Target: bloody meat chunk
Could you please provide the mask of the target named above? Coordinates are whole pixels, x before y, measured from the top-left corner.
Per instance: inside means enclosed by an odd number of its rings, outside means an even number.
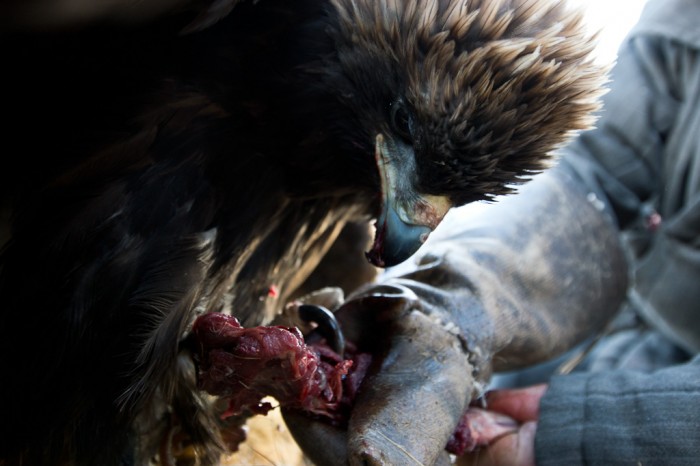
[[[450,453],[460,456],[486,446],[495,439],[517,432],[518,426],[514,420],[507,416],[497,413],[474,407],[470,407],[463,415],[455,431],[449,440],[446,449]]]
[[[323,343],[307,345],[300,331],[296,327],[266,326],[243,328],[235,317],[217,313],[201,315],[193,324],[193,333],[199,349],[198,360],[199,365],[198,382],[201,389],[211,394],[226,398],[229,402],[228,409],[223,416],[227,417],[249,411],[253,413],[265,414],[272,407],[267,403],[261,403],[263,397],[272,396],[286,409],[297,409],[306,413],[325,418],[330,422],[341,426],[347,419],[353,399],[368,367],[371,357],[367,354],[354,352],[351,344],[346,351],[347,360],[343,358]]]

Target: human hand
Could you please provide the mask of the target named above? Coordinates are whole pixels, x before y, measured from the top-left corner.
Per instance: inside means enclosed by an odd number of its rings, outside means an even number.
[[[479,433],[481,443],[488,445],[473,452],[461,456],[456,463],[459,466],[534,466],[535,462],[534,449],[534,442],[539,412],[540,401],[547,389],[546,383],[525,388],[517,389],[504,389],[491,391],[485,396],[487,409],[471,408],[468,415],[471,421],[481,425],[496,421],[502,424],[504,415],[516,423],[516,428],[505,433],[497,430],[485,429]],[[494,436],[489,436],[492,431]]]

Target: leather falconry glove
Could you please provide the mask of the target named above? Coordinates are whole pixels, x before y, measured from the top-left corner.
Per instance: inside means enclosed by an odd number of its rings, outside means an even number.
[[[559,167],[538,176],[522,188],[518,195],[507,197],[465,220],[458,215],[447,218],[426,245],[410,260],[383,275],[379,281],[351,295],[335,312],[347,340],[373,355],[373,363],[361,385],[346,428],[339,428],[287,411],[285,417],[294,436],[310,459],[319,465],[360,465],[450,464],[445,448],[468,404],[481,395],[493,372],[522,368],[555,357],[602,328],[611,319],[626,295],[627,267],[616,228],[575,180]]]

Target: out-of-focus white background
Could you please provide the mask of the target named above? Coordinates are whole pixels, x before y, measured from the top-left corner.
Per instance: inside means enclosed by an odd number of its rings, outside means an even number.
[[[586,13],[587,22],[592,31],[600,31],[598,51],[598,59],[602,62],[609,62],[615,59],[617,49],[627,33],[636,22],[647,0],[568,0],[571,4],[583,7]]]

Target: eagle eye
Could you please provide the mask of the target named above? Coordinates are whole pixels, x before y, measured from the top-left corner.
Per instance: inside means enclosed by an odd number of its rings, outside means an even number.
[[[404,102],[400,100],[395,102],[391,105],[390,122],[393,130],[407,142],[412,143],[412,121]]]

